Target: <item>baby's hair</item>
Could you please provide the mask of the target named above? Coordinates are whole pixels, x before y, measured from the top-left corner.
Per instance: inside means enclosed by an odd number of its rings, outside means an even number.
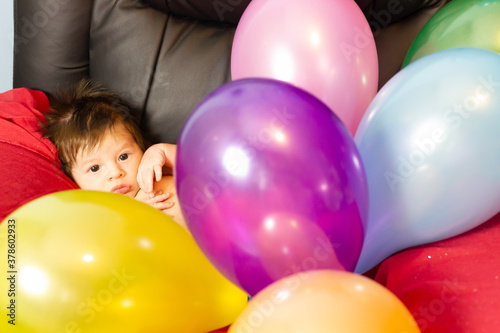
[[[57,94],[49,96],[50,106],[50,112],[45,115],[47,122],[41,124],[44,136],[50,139],[57,148],[64,172],[71,178],[71,170],[79,152],[86,152],[95,148],[103,139],[108,130],[111,131],[115,130],[117,125],[122,125],[132,135],[136,142],[143,151],[146,149],[146,144],[135,119],[131,108],[120,96],[103,88],[100,84],[95,83],[88,79],[83,80],[66,90],[59,88]]]

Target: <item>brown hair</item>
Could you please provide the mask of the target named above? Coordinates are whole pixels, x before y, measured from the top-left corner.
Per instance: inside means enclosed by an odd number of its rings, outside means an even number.
[[[105,89],[100,85],[85,78],[74,86],[65,91],[59,88],[57,94],[49,96],[50,106],[50,112],[45,115],[47,122],[41,125],[44,136],[50,139],[57,148],[64,172],[70,177],[72,167],[76,160],[78,152],[84,152],[95,148],[102,140],[108,130],[113,131],[117,125],[123,125],[127,131],[131,134],[140,148],[144,151],[146,147],[146,143],[133,116],[132,110],[126,102],[116,94]]]

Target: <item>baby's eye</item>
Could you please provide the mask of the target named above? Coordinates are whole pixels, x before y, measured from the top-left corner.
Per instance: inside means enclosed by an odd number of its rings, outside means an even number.
[[[122,161],[127,160],[129,156],[128,155],[126,152],[125,154],[123,154],[119,156],[119,160]]]
[[[93,173],[94,173],[98,171],[99,171],[100,167],[97,165],[92,166],[89,170],[89,171]]]

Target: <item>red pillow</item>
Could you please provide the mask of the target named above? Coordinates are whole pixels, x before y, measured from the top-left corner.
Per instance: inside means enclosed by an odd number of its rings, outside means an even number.
[[[434,332],[438,333],[447,332],[462,333],[497,332],[500,327],[500,214],[498,214],[484,224],[464,234],[445,240],[412,248],[399,253],[385,260],[381,265],[376,275],[375,279],[399,297],[412,313],[423,333]]]
[[[10,90],[0,94],[0,216],[0,222],[13,211],[24,204],[43,195],[59,191],[79,188],[62,172],[60,162],[57,156],[55,146],[39,132],[39,123],[44,120],[43,113],[49,112],[49,101],[43,92],[21,88]]]

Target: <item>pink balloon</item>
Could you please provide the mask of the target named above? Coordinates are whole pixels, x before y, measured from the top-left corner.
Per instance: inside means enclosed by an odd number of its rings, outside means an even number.
[[[237,27],[233,44],[231,66],[233,80],[252,77],[272,78],[288,82],[310,92],[330,107],[353,135],[365,111],[377,92],[378,80],[378,60],[374,39],[368,23],[361,10],[354,0],[253,0],[246,9]]]

